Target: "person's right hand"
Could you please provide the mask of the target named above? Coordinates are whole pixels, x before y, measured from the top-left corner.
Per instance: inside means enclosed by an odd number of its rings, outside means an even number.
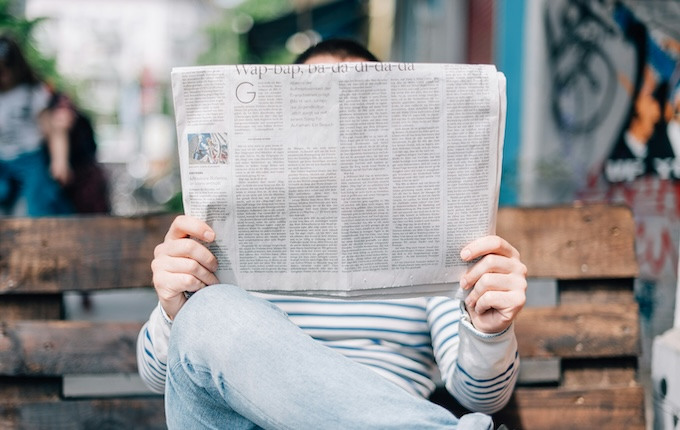
[[[220,283],[214,273],[218,266],[217,258],[205,246],[194,239],[198,239],[211,243],[215,237],[214,231],[204,222],[194,217],[181,215],[176,218],[171,225],[165,237],[164,242],[155,247],[154,254],[154,259],[151,264],[153,275],[153,283],[161,305],[169,317],[173,319],[187,300],[183,292],[194,292],[208,285]]]

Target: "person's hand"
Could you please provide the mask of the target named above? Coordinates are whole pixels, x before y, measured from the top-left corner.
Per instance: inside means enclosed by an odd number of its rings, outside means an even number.
[[[75,115],[73,110],[67,107],[60,107],[51,110],[47,110],[42,113],[39,119],[41,129],[47,139],[47,144],[50,155],[50,163],[49,170],[52,177],[63,186],[68,185],[73,179],[73,172],[69,160],[70,151],[69,136],[69,131],[75,120]]]
[[[527,283],[526,278],[527,268],[520,260],[519,252],[505,240],[497,236],[486,236],[469,243],[461,252],[461,257],[465,262],[480,258],[460,279],[460,287],[471,290],[465,300],[465,305],[475,328],[486,333],[498,333],[509,327],[512,322],[525,304]]]
[[[217,258],[202,244],[193,238],[212,243],[215,237],[214,231],[204,222],[196,218],[182,215],[177,217],[170,226],[163,243],[159,244],[154,251],[154,258],[151,264],[153,275],[153,283],[161,305],[169,317],[173,319],[187,300],[184,292],[195,292],[208,285],[212,285],[219,282],[214,273],[218,266]]]
[[[50,173],[53,178],[59,183],[63,186],[68,185],[73,179],[73,173],[68,160],[61,157],[53,157],[50,163]]]

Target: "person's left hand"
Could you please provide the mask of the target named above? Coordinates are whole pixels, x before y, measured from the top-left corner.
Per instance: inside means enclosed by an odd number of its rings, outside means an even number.
[[[73,173],[68,160],[61,157],[55,157],[51,160],[50,167],[50,173],[53,178],[63,186],[67,185],[72,182],[73,177]]]
[[[520,260],[519,252],[505,240],[497,236],[486,236],[476,240],[465,246],[461,252],[461,257],[465,262],[480,258],[460,279],[460,287],[470,291],[465,301],[465,305],[475,328],[485,333],[498,333],[509,327],[526,302],[526,293],[527,283],[526,278],[527,268]]]

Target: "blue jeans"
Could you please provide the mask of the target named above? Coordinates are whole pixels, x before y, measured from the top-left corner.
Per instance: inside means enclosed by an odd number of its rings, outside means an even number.
[[[192,296],[177,315],[171,330],[165,400],[168,429],[420,429],[493,429],[491,417],[481,414],[470,414],[458,419],[447,410],[425,399],[414,396],[365,367],[316,341],[291,322],[279,308],[232,285],[216,285],[205,288]]]

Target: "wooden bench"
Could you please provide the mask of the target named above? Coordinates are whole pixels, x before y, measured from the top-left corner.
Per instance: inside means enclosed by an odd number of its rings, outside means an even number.
[[[83,374],[104,385],[118,377],[133,379],[136,372],[135,340],[142,322],[64,320],[64,294],[69,291],[89,292],[130,288],[149,288],[151,281],[149,265],[155,245],[161,241],[174,216],[165,214],[126,218],[104,216],[52,219],[0,219],[0,429],[165,429],[162,397],[134,391],[115,394],[67,394],[68,379]],[[638,272],[633,248],[634,224],[630,211],[623,207],[596,205],[591,206],[500,210],[497,231],[519,248],[531,276],[529,303],[517,320],[516,328],[523,365],[520,374],[521,382],[508,407],[494,417],[511,428],[540,429],[609,428],[644,429],[644,391],[637,381],[640,336],[637,307],[633,295],[633,279]],[[432,399],[458,412],[457,406],[439,390]]]

